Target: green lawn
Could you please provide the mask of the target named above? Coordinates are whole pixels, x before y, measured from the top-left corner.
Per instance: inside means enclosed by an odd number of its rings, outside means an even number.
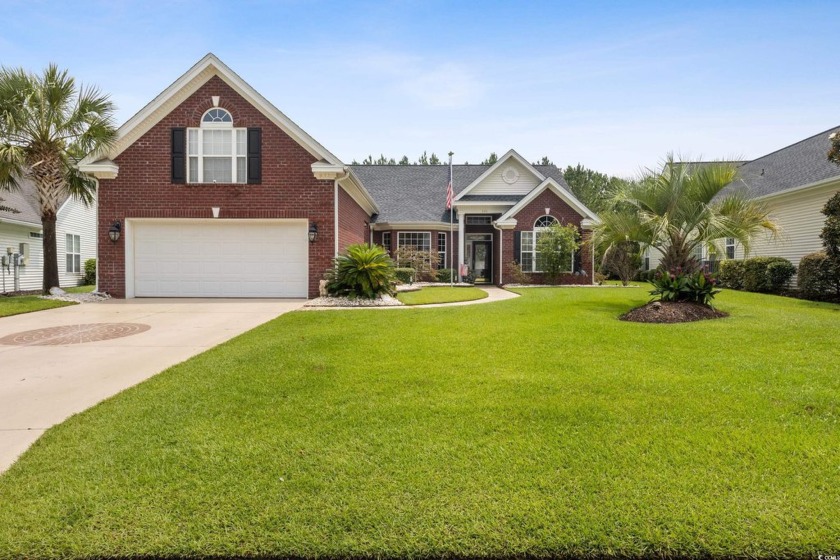
[[[0,296],[0,317],[3,317],[32,312],[72,305],[76,303],[62,301],[41,299],[36,295],[29,296],[18,296],[6,297]]]
[[[95,285],[82,285],[84,286],[79,286],[63,288],[66,292],[71,293],[90,293],[95,289]]]
[[[553,556],[813,557],[840,552],[840,346],[840,306],[728,291],[717,299],[730,318],[674,326],[619,322],[618,315],[649,300],[646,289],[522,289],[523,297],[485,305],[413,310],[365,310],[291,313],[186,362],[51,429],[0,480],[0,558],[86,558],[142,556],[450,557]]]
[[[417,305],[445,303],[476,300],[485,298],[488,296],[487,292],[475,287],[425,287],[417,291],[398,293],[397,298],[406,305]]]

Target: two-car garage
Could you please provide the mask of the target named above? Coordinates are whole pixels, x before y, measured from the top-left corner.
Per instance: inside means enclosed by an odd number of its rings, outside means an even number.
[[[308,294],[308,226],[306,220],[281,219],[273,220],[239,219],[130,219],[126,221],[126,297],[202,297],[247,298],[269,297],[306,298]]]

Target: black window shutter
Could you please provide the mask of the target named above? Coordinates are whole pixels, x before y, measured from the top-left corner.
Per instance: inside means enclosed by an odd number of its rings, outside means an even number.
[[[247,184],[261,184],[261,128],[247,128]]]
[[[520,264],[521,257],[520,253],[521,247],[521,231],[514,231],[513,250],[514,255],[513,259],[516,264]]]
[[[184,184],[186,181],[186,129],[182,127],[171,129],[171,182],[177,184]]]

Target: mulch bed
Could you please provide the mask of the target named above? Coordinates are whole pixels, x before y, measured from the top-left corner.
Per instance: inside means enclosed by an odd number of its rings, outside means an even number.
[[[660,302],[656,301],[634,309],[621,316],[620,320],[645,323],[680,323],[727,317],[728,314],[700,304],[684,302]]]

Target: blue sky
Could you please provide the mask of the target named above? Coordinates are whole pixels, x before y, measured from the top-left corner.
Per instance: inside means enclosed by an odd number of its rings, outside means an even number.
[[[119,109],[120,125],[205,54],[211,51],[331,151],[347,162],[373,153],[414,159],[424,150],[455,153],[455,162],[481,162],[492,150],[501,153],[512,147],[532,161],[546,154],[560,166],[579,163],[617,175],[633,175],[642,167],[655,165],[669,150],[692,158],[753,158],[840,124],[840,75],[836,63],[838,16],[836,2],[440,2],[431,0],[382,2],[200,2],[172,0],[165,2],[50,2],[2,0],[5,23],[0,30],[0,63],[39,71],[50,61],[67,68],[80,80],[110,92]]]

